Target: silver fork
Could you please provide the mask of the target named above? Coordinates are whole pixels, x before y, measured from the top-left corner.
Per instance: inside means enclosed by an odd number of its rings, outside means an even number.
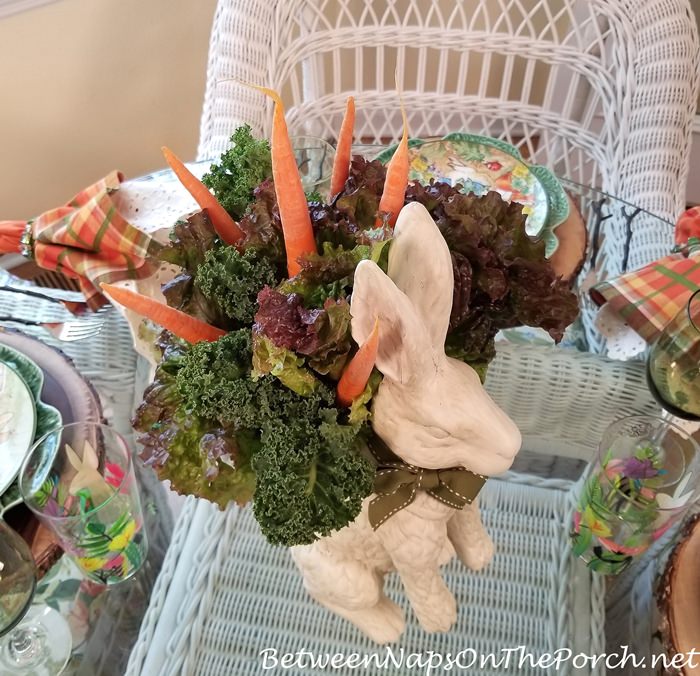
[[[0,322],[10,322],[28,326],[36,326],[45,329],[60,341],[67,342],[71,342],[86,339],[95,336],[102,330],[106,314],[98,312],[91,316],[84,319],[78,319],[61,322],[46,322],[17,318],[10,316],[0,316]]]

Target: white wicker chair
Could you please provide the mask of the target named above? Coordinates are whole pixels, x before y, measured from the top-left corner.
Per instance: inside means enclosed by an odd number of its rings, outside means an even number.
[[[397,69],[413,137],[425,137],[468,129],[510,141],[534,162],[546,165],[568,179],[598,187],[671,221],[683,210],[691,125],[697,100],[699,59],[696,23],[686,0],[269,0],[220,0],[213,24],[198,157],[213,158],[226,148],[231,133],[239,123],[249,122],[258,133],[269,133],[271,114],[262,96],[230,79],[269,85],[284,93],[291,132],[335,138],[347,95],[356,94],[358,114],[355,138],[370,142],[396,140],[401,130],[394,76]]]

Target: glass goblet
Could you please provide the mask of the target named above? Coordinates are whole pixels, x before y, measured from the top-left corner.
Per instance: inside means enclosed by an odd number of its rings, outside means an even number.
[[[692,295],[688,301],[670,322],[666,325],[650,348],[647,359],[647,379],[652,395],[667,412],[677,417],[696,421],[700,420],[700,289]]]
[[[56,536],[65,552],[70,555],[88,578],[104,585],[116,584],[133,576],[147,558],[147,540],[139,495],[133,469],[131,452],[124,438],[109,426],[84,422],[71,424],[52,430],[36,442],[20,470],[19,487],[25,503]]]
[[[70,656],[72,644],[71,634],[66,622],[57,612],[47,607],[30,609],[36,585],[36,570],[29,546],[16,532],[0,520],[0,638],[0,673],[16,676],[55,676],[63,670]]]
[[[583,559],[591,570],[607,574],[616,574],[628,567],[635,557],[643,553],[670,528],[698,497],[700,486],[698,480],[698,448],[691,436],[684,430],[660,416],[639,415],[626,417],[611,424],[603,434],[597,456],[585,483],[575,511],[570,535],[574,554]]]
[[[294,136],[291,140],[304,191],[308,193],[318,192],[324,199],[330,187],[330,181],[332,173],[335,150],[328,142],[321,138],[310,136]]]

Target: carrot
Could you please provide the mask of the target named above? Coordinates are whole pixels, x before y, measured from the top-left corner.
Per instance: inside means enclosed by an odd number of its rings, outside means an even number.
[[[206,186],[189,171],[182,161],[168,148],[163,146],[161,150],[168,164],[182,184],[188,191],[202,209],[206,209],[209,218],[216,232],[226,244],[235,245],[243,237],[243,233],[235,221],[219,203]]]
[[[401,109],[403,124],[403,134],[401,140],[388,164],[383,192],[380,201],[378,211],[389,214],[389,224],[393,227],[400,211],[404,204],[410,164],[408,150],[408,129],[405,109],[402,102]],[[378,216],[375,226],[380,227],[383,223]]]
[[[248,85],[273,99],[275,103],[271,141],[271,156],[274,185],[281,221],[287,258],[288,273],[291,278],[300,271],[301,267],[298,261],[300,257],[317,251],[306,198],[301,181],[285,119],[283,105],[279,94],[273,90],[255,85]]]
[[[330,196],[337,195],[343,188],[348,177],[349,171],[355,116],[355,110],[354,99],[351,95],[347,100],[345,116],[344,116],[338,138],[331,179],[330,190]]]
[[[185,313],[141,294],[109,284],[101,283],[101,287],[112,299],[126,308],[132,310],[168,330],[175,335],[193,344],[203,341],[213,342],[225,335],[226,331],[216,328]]]
[[[350,406],[355,398],[361,395],[366,386],[375,364],[377,356],[379,339],[379,321],[377,317],[371,333],[345,368],[337,386],[337,397],[338,403],[344,406]]]

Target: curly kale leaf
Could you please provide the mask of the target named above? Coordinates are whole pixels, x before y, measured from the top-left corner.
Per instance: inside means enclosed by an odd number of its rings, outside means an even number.
[[[250,378],[250,372],[252,356],[251,336],[248,330],[241,329],[230,333],[214,342],[201,342],[193,346],[183,358],[181,367],[177,373],[176,380],[178,389],[188,409],[193,411],[197,416],[218,421],[222,424],[232,426],[237,429],[255,429],[258,425],[258,412],[254,394],[255,384]]]
[[[360,452],[356,427],[338,425],[336,418],[337,411],[330,409],[319,409],[314,417],[281,421],[265,428],[262,435],[262,447],[255,457],[255,465],[258,481],[253,503],[254,513],[262,532],[271,543],[287,546],[308,544],[345,526],[355,519],[361,508],[363,499],[372,492],[375,469],[374,464]]]
[[[281,278],[276,266],[251,248],[241,253],[233,246],[222,246],[208,251],[196,271],[195,284],[211,305],[218,307],[225,316],[236,321],[241,325],[251,325],[257,306],[257,294],[263,287],[275,285]]]
[[[220,156],[219,164],[212,164],[209,171],[202,179],[203,183],[213,191],[218,201],[235,219],[240,220],[253,200],[253,191],[259,184],[272,175],[270,146],[268,141],[257,139],[253,136],[249,125],[244,125],[236,129],[231,138],[232,147]]]
[[[239,329],[213,343],[203,342],[189,348],[182,354],[161,364],[158,380],[168,372],[167,393],[180,404],[175,417],[157,416],[161,426],[182,435],[177,441],[183,461],[171,454],[163,460],[163,467],[178,480],[178,485],[223,504],[228,500],[222,489],[230,487],[221,478],[229,476],[225,460],[230,456],[228,439],[234,437],[240,463],[243,444],[256,476],[254,510],[262,531],[271,542],[288,545],[308,543],[351,522],[360,512],[362,501],[372,490],[375,466],[359,450],[368,427],[360,423],[351,425],[339,423],[333,390],[320,381],[305,397],[284,386],[277,378],[267,374],[252,379],[250,372],[251,349],[249,332]],[[217,463],[217,473],[208,470],[213,458]],[[209,426],[225,430],[228,436],[209,430]],[[145,427],[149,422],[143,414],[139,423]],[[207,484],[207,476],[215,478]]]

